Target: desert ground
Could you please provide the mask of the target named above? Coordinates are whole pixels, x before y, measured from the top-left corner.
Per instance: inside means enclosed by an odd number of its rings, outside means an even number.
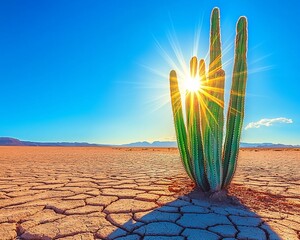
[[[217,198],[210,199],[194,188],[193,183],[189,180],[182,167],[178,151],[174,149],[153,149],[60,147],[0,147],[0,239],[122,239],[126,240],[143,239],[171,239],[261,239],[300,239],[300,149],[241,149],[236,174],[228,193],[231,197],[223,202]]]

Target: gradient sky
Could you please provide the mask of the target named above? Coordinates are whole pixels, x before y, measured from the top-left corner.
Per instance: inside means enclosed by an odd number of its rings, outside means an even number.
[[[195,31],[201,27],[198,56],[203,58],[208,50],[210,13],[213,7],[218,6],[221,12],[221,30],[224,49],[229,46],[229,50],[223,57],[224,62],[233,58],[233,46],[236,22],[241,15],[247,16],[249,24],[249,49],[248,54],[249,72],[247,90],[246,109],[242,141],[247,142],[267,142],[293,144],[300,144],[299,70],[300,4],[299,0],[279,1],[203,1],[167,1],[161,0],[141,1],[125,0],[103,1],[55,1],[51,0],[37,1],[5,0],[0,3],[0,136],[8,136],[30,141],[84,141],[100,143],[123,143],[146,140],[174,140],[175,135],[169,99],[168,79],[159,74],[167,76],[171,68],[163,57],[158,44],[175,59],[170,40],[177,40],[187,61],[192,57]],[[228,89],[232,67],[231,63],[225,68]]]

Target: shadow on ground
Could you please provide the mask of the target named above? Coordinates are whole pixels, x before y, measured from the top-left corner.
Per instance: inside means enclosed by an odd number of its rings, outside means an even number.
[[[260,240],[269,239],[274,240],[281,239],[261,217],[243,205],[237,200],[230,197],[223,201],[213,200],[197,190],[194,190],[188,194],[179,197],[174,201],[169,202],[158,208],[152,209],[151,211],[143,212],[123,213],[117,214],[113,217],[108,216],[110,221],[119,228],[105,237],[105,239],[136,240],[141,239],[150,240],[179,239],[197,240],[232,239],[256,239]],[[122,224],[122,217],[124,214],[131,219]]]

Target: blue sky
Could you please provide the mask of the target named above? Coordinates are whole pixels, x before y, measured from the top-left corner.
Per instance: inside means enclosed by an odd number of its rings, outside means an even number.
[[[294,144],[300,144],[299,77],[298,71],[300,67],[299,55],[300,51],[299,39],[300,33],[300,2],[296,0],[282,1],[257,1],[166,1],[162,0],[144,1],[66,1],[11,1],[0,2],[0,103],[0,135],[35,141],[84,141],[100,143],[124,143],[145,140],[171,140],[175,137],[169,97],[168,79],[155,72],[158,72],[167,76],[171,68],[163,57],[158,44],[175,59],[169,39],[177,40],[187,62],[192,57],[195,31],[201,27],[198,56],[203,58],[208,51],[210,11],[216,6],[220,7],[223,48],[229,47],[229,51],[223,56],[223,61],[232,60],[235,25],[239,16],[246,15],[249,23],[249,47],[248,56],[249,70],[244,128],[242,138],[243,142],[268,142]],[[232,63],[225,68],[229,88]]]

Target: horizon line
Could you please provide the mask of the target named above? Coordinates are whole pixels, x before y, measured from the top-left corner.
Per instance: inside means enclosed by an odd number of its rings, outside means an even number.
[[[175,140],[159,140],[149,141],[145,140],[129,142],[125,143],[114,144],[108,143],[99,143],[84,141],[38,141],[26,140],[22,140],[18,138],[14,137],[0,136],[0,139],[6,138],[11,139],[17,140],[23,142],[37,143],[48,144],[46,143],[53,144],[57,143],[64,144],[62,143],[75,144],[85,144],[94,145],[113,146],[119,146],[132,144],[137,143],[147,143],[152,144],[156,142],[165,143],[177,143],[177,141]],[[245,142],[241,141],[240,143],[247,144],[264,144],[283,145],[300,147],[300,144],[290,144],[284,143],[264,142]]]

